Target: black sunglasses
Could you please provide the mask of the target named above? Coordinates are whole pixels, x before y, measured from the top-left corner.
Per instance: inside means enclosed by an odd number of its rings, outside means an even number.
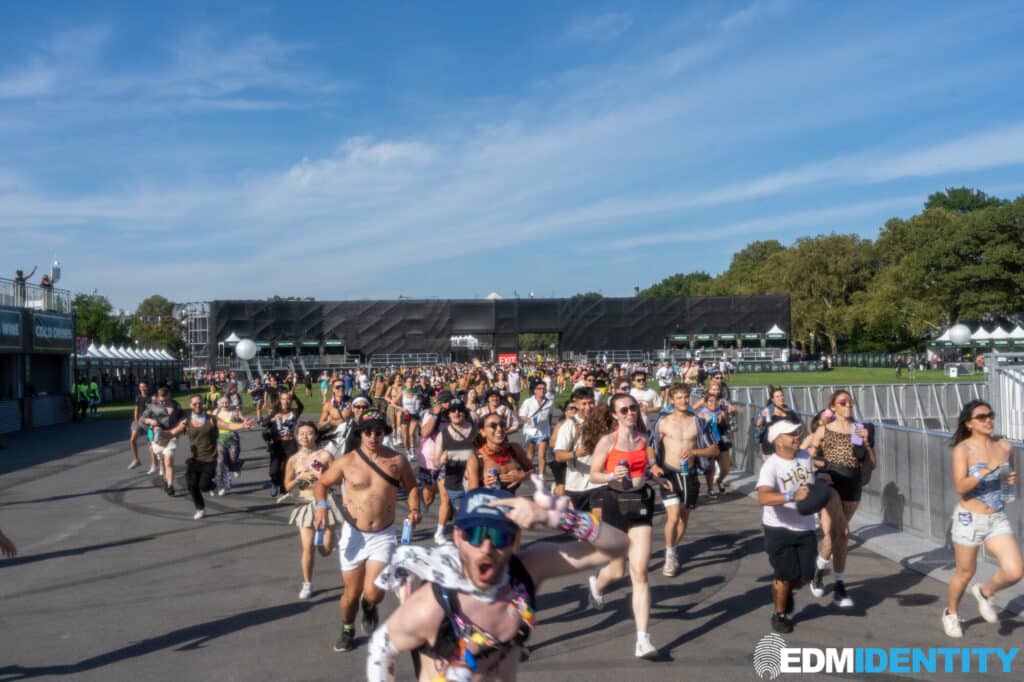
[[[996,414],[993,412],[989,412],[987,413],[983,413],[972,416],[972,420],[993,420],[996,418]]]
[[[485,427],[491,430],[496,430],[500,429],[504,430],[503,424],[496,422],[492,422],[484,425]]]
[[[639,409],[637,405],[631,405],[631,406],[619,408],[617,413],[624,415],[631,413],[638,413]]]
[[[492,546],[496,549],[503,549],[511,545],[515,538],[515,533],[511,534],[499,529],[487,526],[479,525],[461,529],[463,538],[471,545],[475,547],[480,547],[485,540],[490,540]]]

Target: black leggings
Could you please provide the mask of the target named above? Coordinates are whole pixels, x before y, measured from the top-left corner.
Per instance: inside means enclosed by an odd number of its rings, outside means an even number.
[[[187,488],[197,510],[205,509],[205,504],[202,492],[211,492],[215,487],[214,481],[216,470],[216,461],[206,462],[201,462],[189,457],[186,461],[186,482]]]
[[[276,440],[270,444],[269,451],[269,468],[268,472],[271,483],[279,488],[283,487],[284,483],[284,475],[287,461],[291,455],[296,453],[298,449],[298,445],[296,440],[292,439],[290,440]]]

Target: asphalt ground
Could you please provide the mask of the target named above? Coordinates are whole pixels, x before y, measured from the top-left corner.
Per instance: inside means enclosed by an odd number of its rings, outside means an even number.
[[[285,524],[289,510],[271,500],[266,474],[266,456],[258,433],[243,433],[244,471],[229,496],[208,498],[208,518],[197,522],[181,476],[176,497],[168,498],[144,466],[128,472],[127,426],[116,421],[65,425],[4,438],[0,456],[0,527],[19,545],[18,557],[0,562],[0,681],[31,679],[122,680],[358,680],[364,676],[365,637],[356,652],[335,653],[331,647],[339,632],[340,579],[336,554],[315,564],[313,599],[299,602],[299,533]],[[661,515],[655,521],[655,552],[651,561],[652,639],[662,652],[656,661],[633,659],[634,632],[627,581],[609,591],[603,612],[585,608],[584,574],[548,583],[539,600],[538,627],[531,639],[532,657],[519,668],[522,680],[755,680],[752,651],[770,628],[770,569],[762,548],[759,507],[747,496],[731,493],[697,508],[680,554],[683,570],[674,578],[662,577]],[[964,599],[965,637],[960,641],[946,639],[939,624],[947,586],[863,549],[855,538],[846,581],[856,607],[842,611],[802,590],[797,596],[796,631],[784,637],[789,647],[1009,647],[1021,644],[1024,621],[1007,617],[997,626],[983,622],[970,596]],[[414,536],[417,543],[431,543],[436,504]],[[921,674],[902,679],[968,679],[970,674]],[[401,656],[397,679],[412,679],[409,657]],[[1018,654],[1014,673],[1002,677],[1020,680],[1024,657]],[[529,532],[526,543],[546,536],[565,541],[546,532]],[[396,606],[390,595],[381,609],[384,616]],[[845,675],[884,680],[888,674]],[[180,446],[177,467],[185,471]]]

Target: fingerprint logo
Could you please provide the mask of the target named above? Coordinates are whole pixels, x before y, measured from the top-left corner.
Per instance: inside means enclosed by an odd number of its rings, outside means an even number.
[[[761,639],[755,647],[753,662],[755,672],[759,679],[766,679],[773,680],[781,674],[781,653],[786,644],[783,638],[776,634],[768,634]]]

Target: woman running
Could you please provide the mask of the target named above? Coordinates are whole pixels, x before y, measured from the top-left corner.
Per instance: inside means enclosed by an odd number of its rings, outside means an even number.
[[[326,450],[314,450],[318,431],[316,425],[308,420],[298,425],[297,435],[298,451],[289,458],[286,466],[284,488],[293,497],[298,497],[302,502],[291,513],[288,524],[298,526],[301,545],[301,566],[303,582],[298,599],[311,598],[314,556],[313,551],[316,529],[313,522],[316,510],[312,487],[335,459]],[[327,496],[327,524],[323,531],[322,542],[315,547],[321,556],[326,557],[332,553],[335,527],[343,521],[339,508],[330,492]]]
[[[471,490],[482,486],[486,488],[507,490],[514,493],[533,470],[532,463],[521,446],[509,443],[502,420],[497,414],[490,414],[484,419],[477,437],[475,456],[468,461],[466,471],[466,489]]]
[[[984,545],[989,554],[996,558],[999,568],[988,582],[970,584],[970,591],[976,600],[981,617],[992,625],[999,622],[998,614],[990,599],[996,592],[1007,589],[1021,580],[1024,570],[1021,551],[1005,511],[1003,485],[1016,486],[1019,477],[1013,467],[1014,448],[1010,442],[995,435],[994,430],[995,415],[988,403],[977,400],[966,403],[959,416],[952,455],[952,474],[955,492],[960,495],[960,501],[953,514],[952,533],[956,570],[948,586],[948,603],[941,620],[947,637],[962,638],[962,629],[958,609],[960,601],[975,574],[979,547]]]
[[[440,429],[435,439],[435,463],[444,473],[438,479],[438,489],[441,499],[434,540],[437,545],[446,543],[444,532],[448,520],[454,516],[462,506],[466,493],[464,482],[467,464],[473,455],[476,430],[465,409],[457,406],[456,409],[450,409],[448,415],[450,423],[444,428]]]
[[[780,387],[768,386],[769,400],[766,406],[759,414],[755,424],[755,432],[760,433],[759,444],[762,450],[762,454],[766,456],[774,452],[773,446],[767,439],[767,429],[774,422],[782,420],[800,423],[800,419],[796,413],[786,405],[784,390]]]
[[[240,456],[240,438],[236,432],[227,428],[221,428],[218,435],[217,448],[217,461],[215,481],[218,496],[222,496],[230,491],[232,473],[236,479],[240,474],[242,463]],[[223,396],[219,399],[217,407],[211,414],[221,424],[244,423],[246,419],[240,408],[231,407],[229,396]]]
[[[276,498],[282,491],[284,480],[284,472],[288,458],[298,450],[295,434],[304,407],[301,401],[290,390],[283,390],[278,395],[278,402],[268,407],[268,414],[261,424],[264,428],[264,439],[268,442],[269,464],[269,476],[272,487],[271,495]]]

